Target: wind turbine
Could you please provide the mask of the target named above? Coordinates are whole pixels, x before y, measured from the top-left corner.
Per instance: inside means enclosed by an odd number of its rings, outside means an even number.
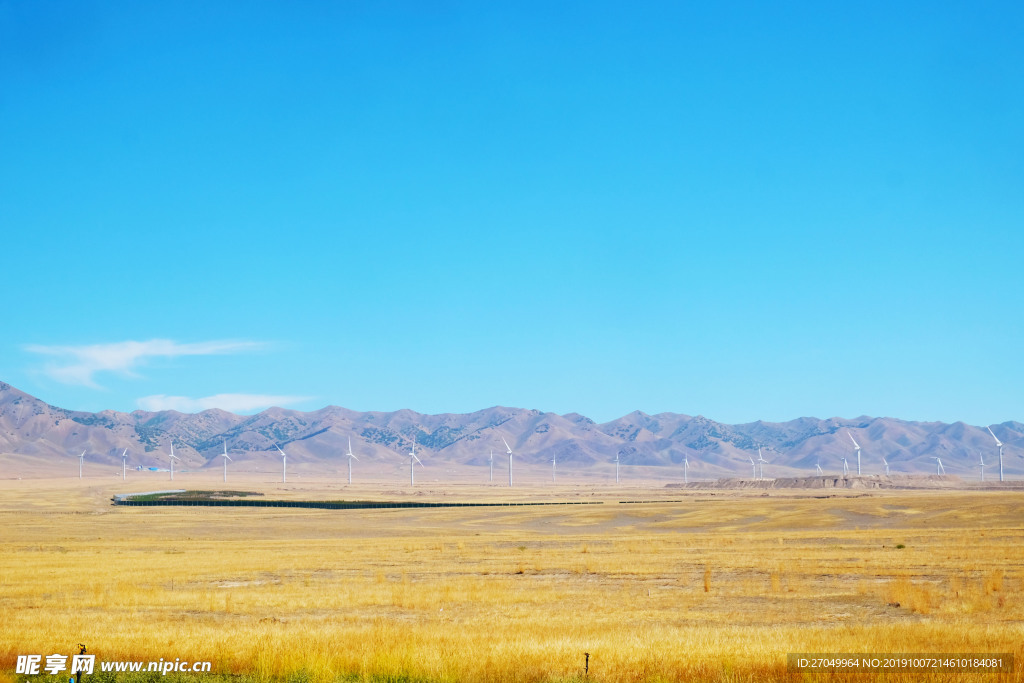
[[[416,443],[414,438],[412,447],[412,451],[409,453],[410,459],[409,461],[410,465],[410,482],[411,486],[414,486],[414,466],[417,461],[422,466],[423,464],[415,454],[415,447]]]
[[[945,473],[940,457],[934,457],[931,459],[935,459],[937,463],[937,475],[944,475]]]
[[[173,442],[171,442],[170,447],[169,461],[170,463],[170,480],[173,481],[174,467],[174,460],[180,460],[180,458],[174,455],[173,448]]]
[[[282,464],[283,468],[282,483],[286,483],[286,454],[280,447],[276,442],[275,446],[281,455],[282,457]]]
[[[756,465],[752,458],[748,454],[748,459],[749,459],[752,466],[752,476],[755,480],[757,478],[756,473]]]
[[[999,458],[999,478],[1000,482],[1004,481],[1003,470],[1003,443],[995,436],[990,427],[986,427],[992,436],[998,448]]]
[[[615,472],[616,476],[615,477],[616,484],[619,484],[620,480],[619,475],[619,465],[620,461],[619,457],[619,453],[617,451],[615,462],[616,467]]]
[[[759,444],[758,449],[759,457],[757,461],[760,467],[760,474],[759,479],[763,479],[763,464],[769,462],[762,458],[761,446]]]
[[[890,473],[888,461],[883,457],[883,461],[885,468],[885,473],[888,477]]]
[[[847,459],[844,455],[841,459],[842,459],[843,465],[843,476],[845,477],[848,473],[849,470],[848,465]]]
[[[981,474],[981,481],[984,482],[985,480],[985,471],[986,463],[984,463],[983,456],[979,453],[979,462]]]
[[[684,484],[688,484],[688,459],[684,454],[683,466],[684,464]]]
[[[821,467],[820,466],[820,461],[819,461],[817,462],[816,463],[816,472],[818,476],[823,475],[823,472]]]
[[[489,464],[489,482],[493,482],[493,449],[490,449]]]
[[[122,476],[124,482],[126,479],[126,459],[127,449],[125,448],[122,455],[123,463],[122,472]]]
[[[223,464],[223,481],[226,482],[227,466],[227,461],[233,461],[228,455],[226,444],[226,439],[224,442],[224,451],[221,457],[225,458],[224,459]]]
[[[554,484],[556,480],[556,459],[557,457],[555,453],[553,453],[552,462],[552,480]]]
[[[512,486],[512,447],[510,446],[508,441],[506,441],[504,435],[501,442],[505,444],[505,450],[509,452],[509,488],[513,487]]]
[[[348,484],[351,485],[352,481],[352,463],[353,459],[358,460],[352,451],[351,444],[351,438],[349,435],[348,440],[348,450],[346,454],[345,454],[348,459]]]
[[[82,455],[81,453],[79,457],[80,461],[80,481],[83,477],[83,469],[85,450],[83,450]]]
[[[847,431],[848,435],[851,439],[854,445],[855,450],[857,458],[857,471],[859,477],[861,474],[861,447],[857,443],[851,433]]]

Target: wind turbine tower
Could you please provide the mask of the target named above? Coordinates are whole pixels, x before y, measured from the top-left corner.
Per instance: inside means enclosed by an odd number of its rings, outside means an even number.
[[[688,459],[684,454],[683,466],[684,464],[684,484],[688,484]]]
[[[351,438],[349,435],[348,440],[348,450],[346,456],[348,459],[348,484],[351,485],[352,483],[352,463],[353,459],[358,460],[352,451],[351,444]]]
[[[855,450],[857,458],[857,471],[859,477],[861,474],[861,448],[852,435],[849,431],[847,433],[854,445]]]
[[[281,449],[279,445],[275,443],[275,446],[281,455],[282,459],[282,464],[283,468],[282,473],[282,483],[286,483],[286,453]]]
[[[511,449],[503,437],[502,438],[503,442],[505,446],[506,446],[509,464],[508,471],[509,483],[509,487],[512,487],[512,454],[513,454]]]
[[[414,465],[418,462],[422,467],[422,461],[416,456],[415,451],[415,447],[416,443],[414,438],[411,452],[409,453],[410,459],[409,461],[410,465],[410,485],[414,487]]]
[[[979,453],[979,461],[981,477],[981,481],[984,482],[985,480],[985,471],[986,463],[984,463],[983,456]]]
[[[616,484],[620,484],[619,469],[620,460],[619,458],[619,454],[617,451],[615,461],[615,478]]]
[[[816,462],[816,472],[819,476],[823,475],[823,472],[820,466],[820,461]]]
[[[992,436],[998,448],[999,462],[999,480],[1000,482],[1004,481],[1003,462],[1003,443],[995,436],[990,427],[986,427]]]
[[[170,480],[173,481],[174,467],[174,460],[180,460],[180,458],[174,455],[173,448],[173,442],[171,442],[170,447],[169,461],[170,465]]]
[[[233,461],[228,455],[226,445],[226,441],[224,441],[224,451],[221,457],[224,457],[223,464],[223,481],[226,482],[227,466],[227,461]]]
[[[123,462],[122,465],[122,478],[124,482],[126,479],[126,459],[127,449],[125,448],[122,455]]]
[[[83,470],[84,456],[86,451],[83,450],[82,455],[81,453],[79,457],[80,463],[80,471],[79,473],[80,477],[80,481],[83,477]]]
[[[769,462],[762,458],[761,446],[759,444],[758,449],[759,458],[757,462],[760,468],[760,474],[759,479],[763,479],[763,464]]]
[[[556,481],[556,459],[557,457],[555,453],[553,453],[552,462],[552,480],[554,484]]]
[[[489,482],[493,482],[493,449],[490,449],[489,464]]]
[[[885,469],[885,473],[888,477],[890,473],[888,461],[883,457],[883,461]]]
[[[748,460],[749,459],[752,466],[752,478],[756,479],[757,478],[756,471],[756,465],[752,458],[753,457],[748,456]]]
[[[841,459],[842,459],[843,465],[843,476],[846,477],[849,471],[847,459],[844,455]]]
[[[935,459],[937,463],[937,475],[944,475],[945,473],[940,457],[934,457],[931,459]]]

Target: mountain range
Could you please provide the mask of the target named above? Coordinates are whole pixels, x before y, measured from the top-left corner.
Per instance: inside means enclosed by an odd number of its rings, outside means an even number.
[[[613,476],[616,456],[623,468],[641,468],[644,478],[679,478],[685,457],[692,479],[749,476],[761,444],[765,477],[811,475],[819,463],[825,472],[840,472],[845,456],[853,473],[857,469],[851,434],[862,448],[863,473],[882,473],[884,457],[894,473],[934,473],[938,456],[948,473],[976,479],[979,457],[985,457],[987,478],[995,478],[998,463],[995,442],[985,427],[962,423],[919,422],[863,416],[851,419],[805,417],[778,423],[763,422],[729,425],[702,417],[663,412],[652,416],[638,411],[602,424],[576,413],[559,414],[519,408],[493,407],[466,414],[425,415],[407,409],[393,412],[358,412],[335,406],[308,412],[271,408],[253,415],[238,415],[215,409],[189,415],[173,411],[125,413],[107,410],[96,413],[60,409],[0,381],[0,454],[19,456],[19,462],[48,463],[87,452],[88,461],[120,466],[123,449],[128,449],[131,464],[145,467],[166,466],[170,443],[188,468],[220,467],[225,441],[238,467],[263,470],[280,465],[275,444],[286,450],[290,469],[340,471],[349,440],[358,459],[385,469],[402,467],[415,440],[418,455],[428,465],[441,464],[450,471],[485,471],[493,448],[496,468],[503,466],[506,440],[524,471],[549,472],[552,458],[557,459],[559,474]],[[1012,421],[990,426],[1005,446],[1004,464],[1007,475],[1024,476],[1024,424]]]

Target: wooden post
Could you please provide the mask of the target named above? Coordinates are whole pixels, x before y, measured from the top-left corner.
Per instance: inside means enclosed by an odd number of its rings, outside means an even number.
[[[79,654],[82,655],[86,654],[87,650],[86,645],[79,643],[80,650]],[[75,679],[75,683],[81,683],[82,672],[80,669],[76,674]],[[68,682],[70,683],[70,678]]]
[[[585,676],[590,674],[589,673],[589,660],[590,654],[589,652],[585,652]]]

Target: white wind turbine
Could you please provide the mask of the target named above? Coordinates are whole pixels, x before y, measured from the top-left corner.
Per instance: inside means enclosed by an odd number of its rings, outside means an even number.
[[[844,455],[841,459],[842,459],[843,465],[843,477],[847,476],[849,470],[848,465],[847,459]]]
[[[80,477],[80,481],[83,477],[83,469],[85,450],[83,450],[82,455],[81,453],[79,457],[80,463],[80,471],[79,473]]]
[[[1000,482],[1004,481],[1003,470],[1003,444],[995,435],[992,431],[990,427],[986,427],[992,436],[998,448],[999,460],[999,480]]]
[[[619,453],[617,451],[615,461],[615,478],[616,484],[620,484],[619,469],[620,461],[619,457]]]
[[[174,467],[174,460],[181,460],[179,457],[174,455],[173,446],[173,442],[171,442],[170,447],[169,461],[170,465],[170,480],[173,481]]]
[[[979,461],[981,476],[981,481],[984,482],[985,480],[985,470],[986,464],[983,459],[983,455],[979,453]]]
[[[489,482],[493,482],[493,449],[494,448],[490,449],[489,464]]]
[[[351,438],[349,435],[348,440],[348,450],[346,456],[348,459],[348,484],[351,485],[352,483],[352,463],[353,459],[358,460],[352,451],[351,442]]]
[[[855,450],[857,458],[857,471],[859,477],[861,474],[861,448],[852,435],[849,431],[847,431],[848,435],[853,443]]]
[[[509,463],[508,471],[509,481],[509,487],[512,487],[512,454],[513,454],[511,449],[503,437],[502,438],[503,442],[506,447]]]
[[[816,462],[816,474],[820,476],[820,475],[824,475],[821,467],[820,466],[820,461]]]
[[[760,468],[760,474],[759,479],[763,479],[763,464],[767,464],[765,463],[769,462],[762,458],[761,446],[759,444],[758,449],[759,458],[757,462]]]
[[[932,459],[936,460],[937,464],[937,475],[944,475],[945,473],[940,457],[933,457]]]
[[[684,464],[684,484],[688,484],[688,459],[684,454],[683,466]]]
[[[226,439],[224,442],[224,453],[220,456],[224,458],[223,463],[223,481],[226,482],[227,466],[227,461],[233,461],[228,455],[226,444]]]
[[[127,449],[125,448],[122,455],[123,462],[122,467],[122,478],[124,482],[126,479],[126,459]]]
[[[749,459],[752,466],[752,478],[756,479],[757,478],[756,471],[756,465],[751,456],[748,455],[748,459]]]
[[[883,461],[885,469],[885,476],[889,476],[890,472],[889,465],[886,459],[883,456]]]
[[[275,446],[281,455],[282,459],[282,464],[283,468],[282,473],[282,483],[286,483],[286,454],[280,447],[276,442]]]
[[[552,480],[554,484],[556,481],[556,459],[557,457],[555,453],[553,453],[552,461]]]
[[[409,454],[410,458],[409,462],[410,466],[410,482],[411,486],[414,486],[414,465],[418,462],[422,467],[423,463],[415,454],[415,448],[416,442],[414,437],[412,448],[412,450]]]

